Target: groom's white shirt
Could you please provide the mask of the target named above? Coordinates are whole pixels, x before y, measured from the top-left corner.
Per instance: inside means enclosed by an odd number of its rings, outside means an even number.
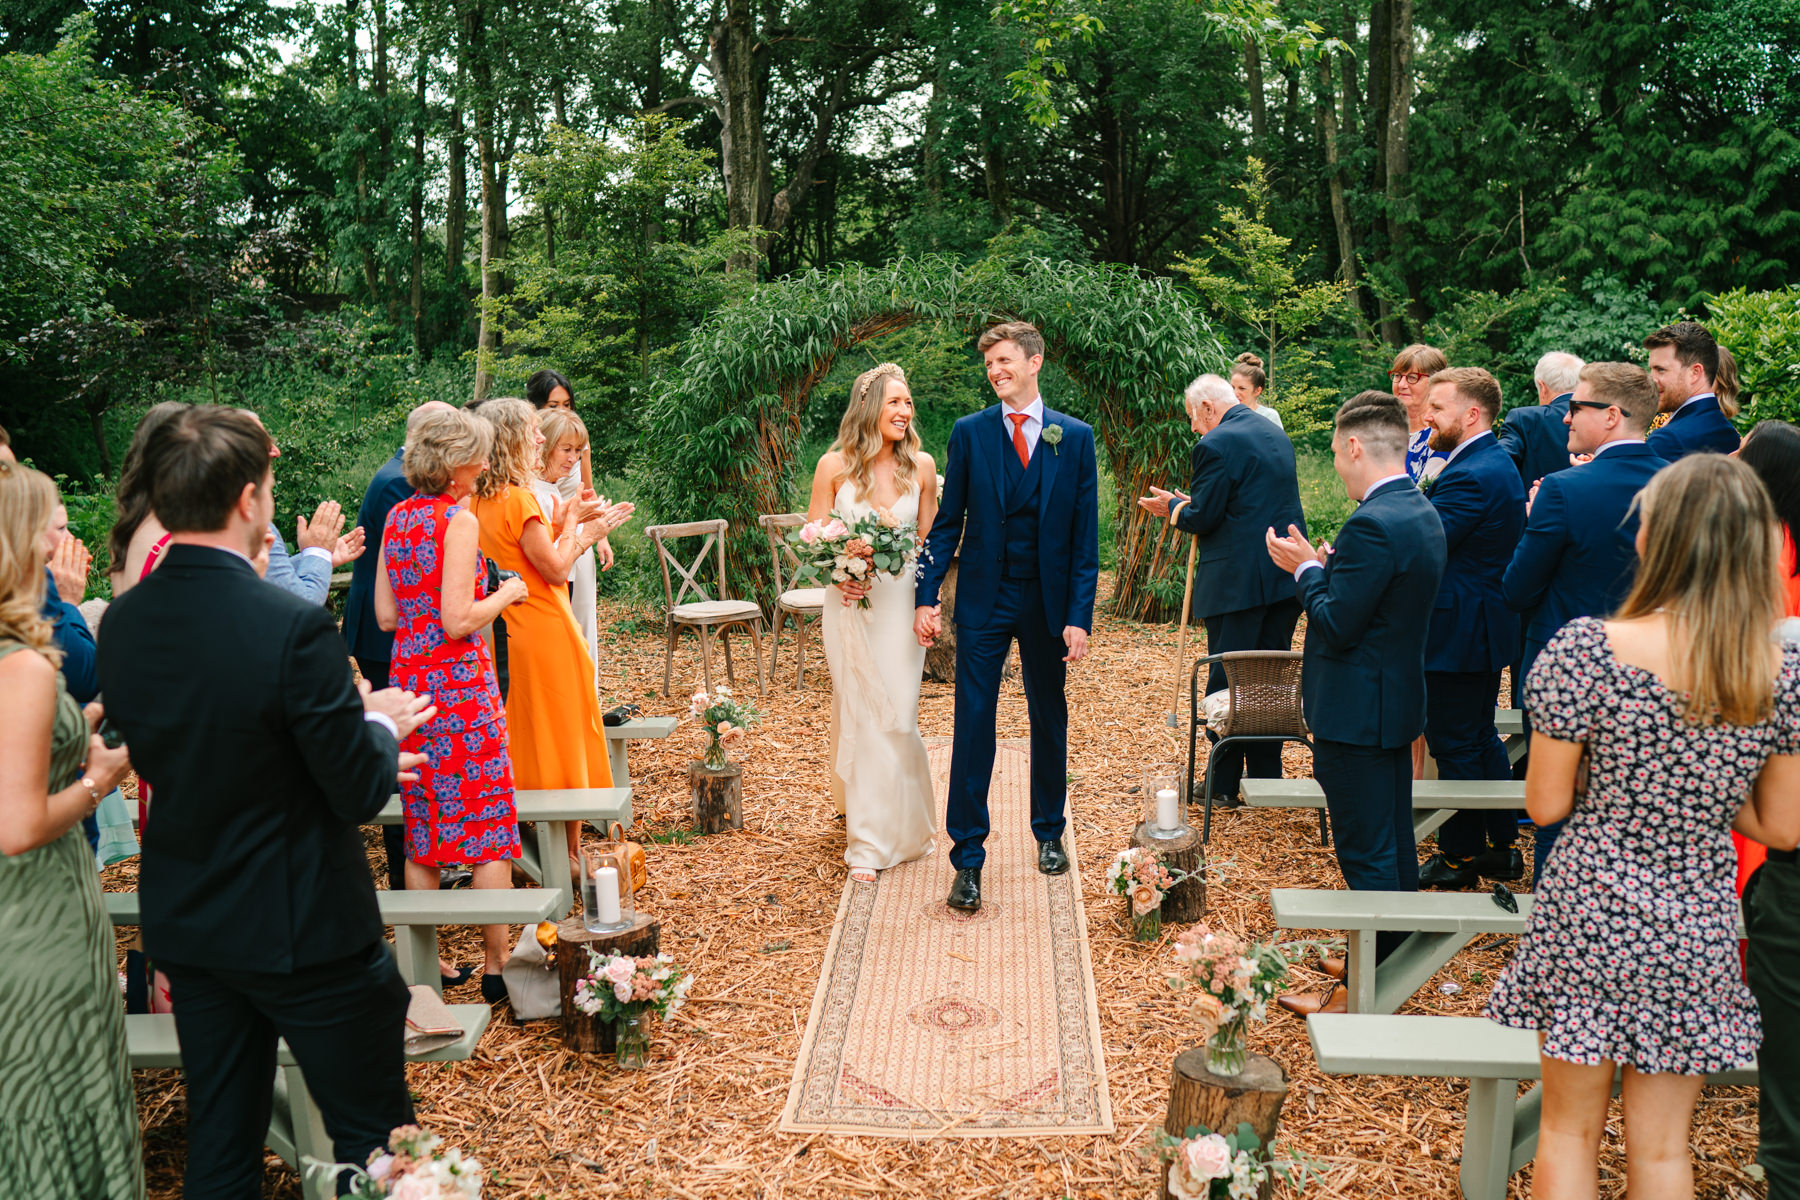
[[[1014,422],[1005,414],[1020,412],[1027,414],[1027,418],[1023,425],[1028,457],[1034,455],[1043,426],[1044,404],[1040,395],[1023,409],[1015,409],[1003,401],[1001,405],[1003,439],[1008,450],[1012,450]]]

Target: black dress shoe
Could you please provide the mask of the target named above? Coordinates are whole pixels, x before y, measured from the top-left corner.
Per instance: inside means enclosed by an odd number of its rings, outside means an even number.
[[[1523,878],[1525,871],[1522,853],[1517,846],[1501,848],[1491,848],[1476,859],[1475,864],[1481,878],[1494,880],[1515,881]]]
[[[1419,885],[1426,888],[1459,889],[1477,886],[1480,879],[1477,858],[1451,860],[1441,853],[1433,855],[1419,870]]]
[[[1039,841],[1038,868],[1040,872],[1049,875],[1058,875],[1066,872],[1069,868],[1069,859],[1060,841]]]
[[[957,870],[946,902],[949,907],[958,911],[971,912],[978,911],[981,905],[980,880],[981,868],[966,868]]]

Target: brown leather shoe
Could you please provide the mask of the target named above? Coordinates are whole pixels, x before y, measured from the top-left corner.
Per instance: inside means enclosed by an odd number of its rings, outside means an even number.
[[[1298,993],[1278,997],[1277,1002],[1281,1008],[1295,1015],[1304,1017],[1317,1013],[1330,1013],[1339,1014],[1347,1012],[1347,989],[1340,985],[1332,988],[1328,993],[1323,992],[1310,994]]]
[[[1320,960],[1319,969],[1328,976],[1341,981],[1345,978],[1347,971],[1347,961],[1344,957],[1336,956],[1326,956]]]

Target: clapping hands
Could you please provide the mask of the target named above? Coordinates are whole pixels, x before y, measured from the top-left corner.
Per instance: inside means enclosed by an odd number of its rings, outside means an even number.
[[[91,560],[91,554],[80,539],[70,536],[62,539],[51,554],[48,566],[60,598],[69,604],[80,604],[84,598]]]
[[[1138,506],[1160,518],[1167,518],[1174,504],[1189,501],[1189,496],[1179,491],[1167,490],[1151,485],[1151,495],[1138,498]]]
[[[328,500],[320,503],[311,518],[296,517],[296,540],[298,549],[319,548],[329,551],[333,570],[356,560],[365,550],[365,534],[361,526],[353,528],[349,534],[341,536],[345,522],[340,503]]]
[[[1308,561],[1323,563],[1328,547],[1322,542],[1319,548],[1314,548],[1305,535],[1297,526],[1290,524],[1287,536],[1278,536],[1271,526],[1266,532],[1265,540],[1272,561],[1283,570],[1291,574]]]
[[[437,710],[429,695],[420,695],[396,687],[374,691],[365,679],[357,683],[365,712],[381,714],[393,722],[398,733],[399,740],[403,741],[421,726],[437,714]]]

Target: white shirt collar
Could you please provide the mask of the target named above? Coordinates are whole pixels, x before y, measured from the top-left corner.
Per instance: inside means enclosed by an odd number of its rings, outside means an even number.
[[[1605,443],[1594,451],[1593,457],[1598,457],[1613,448],[1626,445],[1645,445],[1645,438],[1619,438]]]
[[[1492,436],[1492,429],[1487,429],[1461,440],[1456,447],[1449,451],[1446,461],[1446,465],[1453,461],[1466,449],[1484,437]]]
[[[1412,480],[1409,474],[1403,471],[1382,477],[1369,486],[1365,491],[1363,499],[1365,500],[1376,491],[1392,482],[1403,481],[1411,484]]]
[[[1703,400],[1716,399],[1716,392],[1708,391],[1694,395],[1680,405],[1670,417]]]
[[[1025,428],[1029,433],[1043,426],[1045,406],[1040,395],[1022,409],[1016,409],[1002,401],[1003,422],[1007,427],[1007,431],[1010,437],[1012,422],[1005,419],[1006,415],[1021,411],[1029,417],[1025,424]]]

